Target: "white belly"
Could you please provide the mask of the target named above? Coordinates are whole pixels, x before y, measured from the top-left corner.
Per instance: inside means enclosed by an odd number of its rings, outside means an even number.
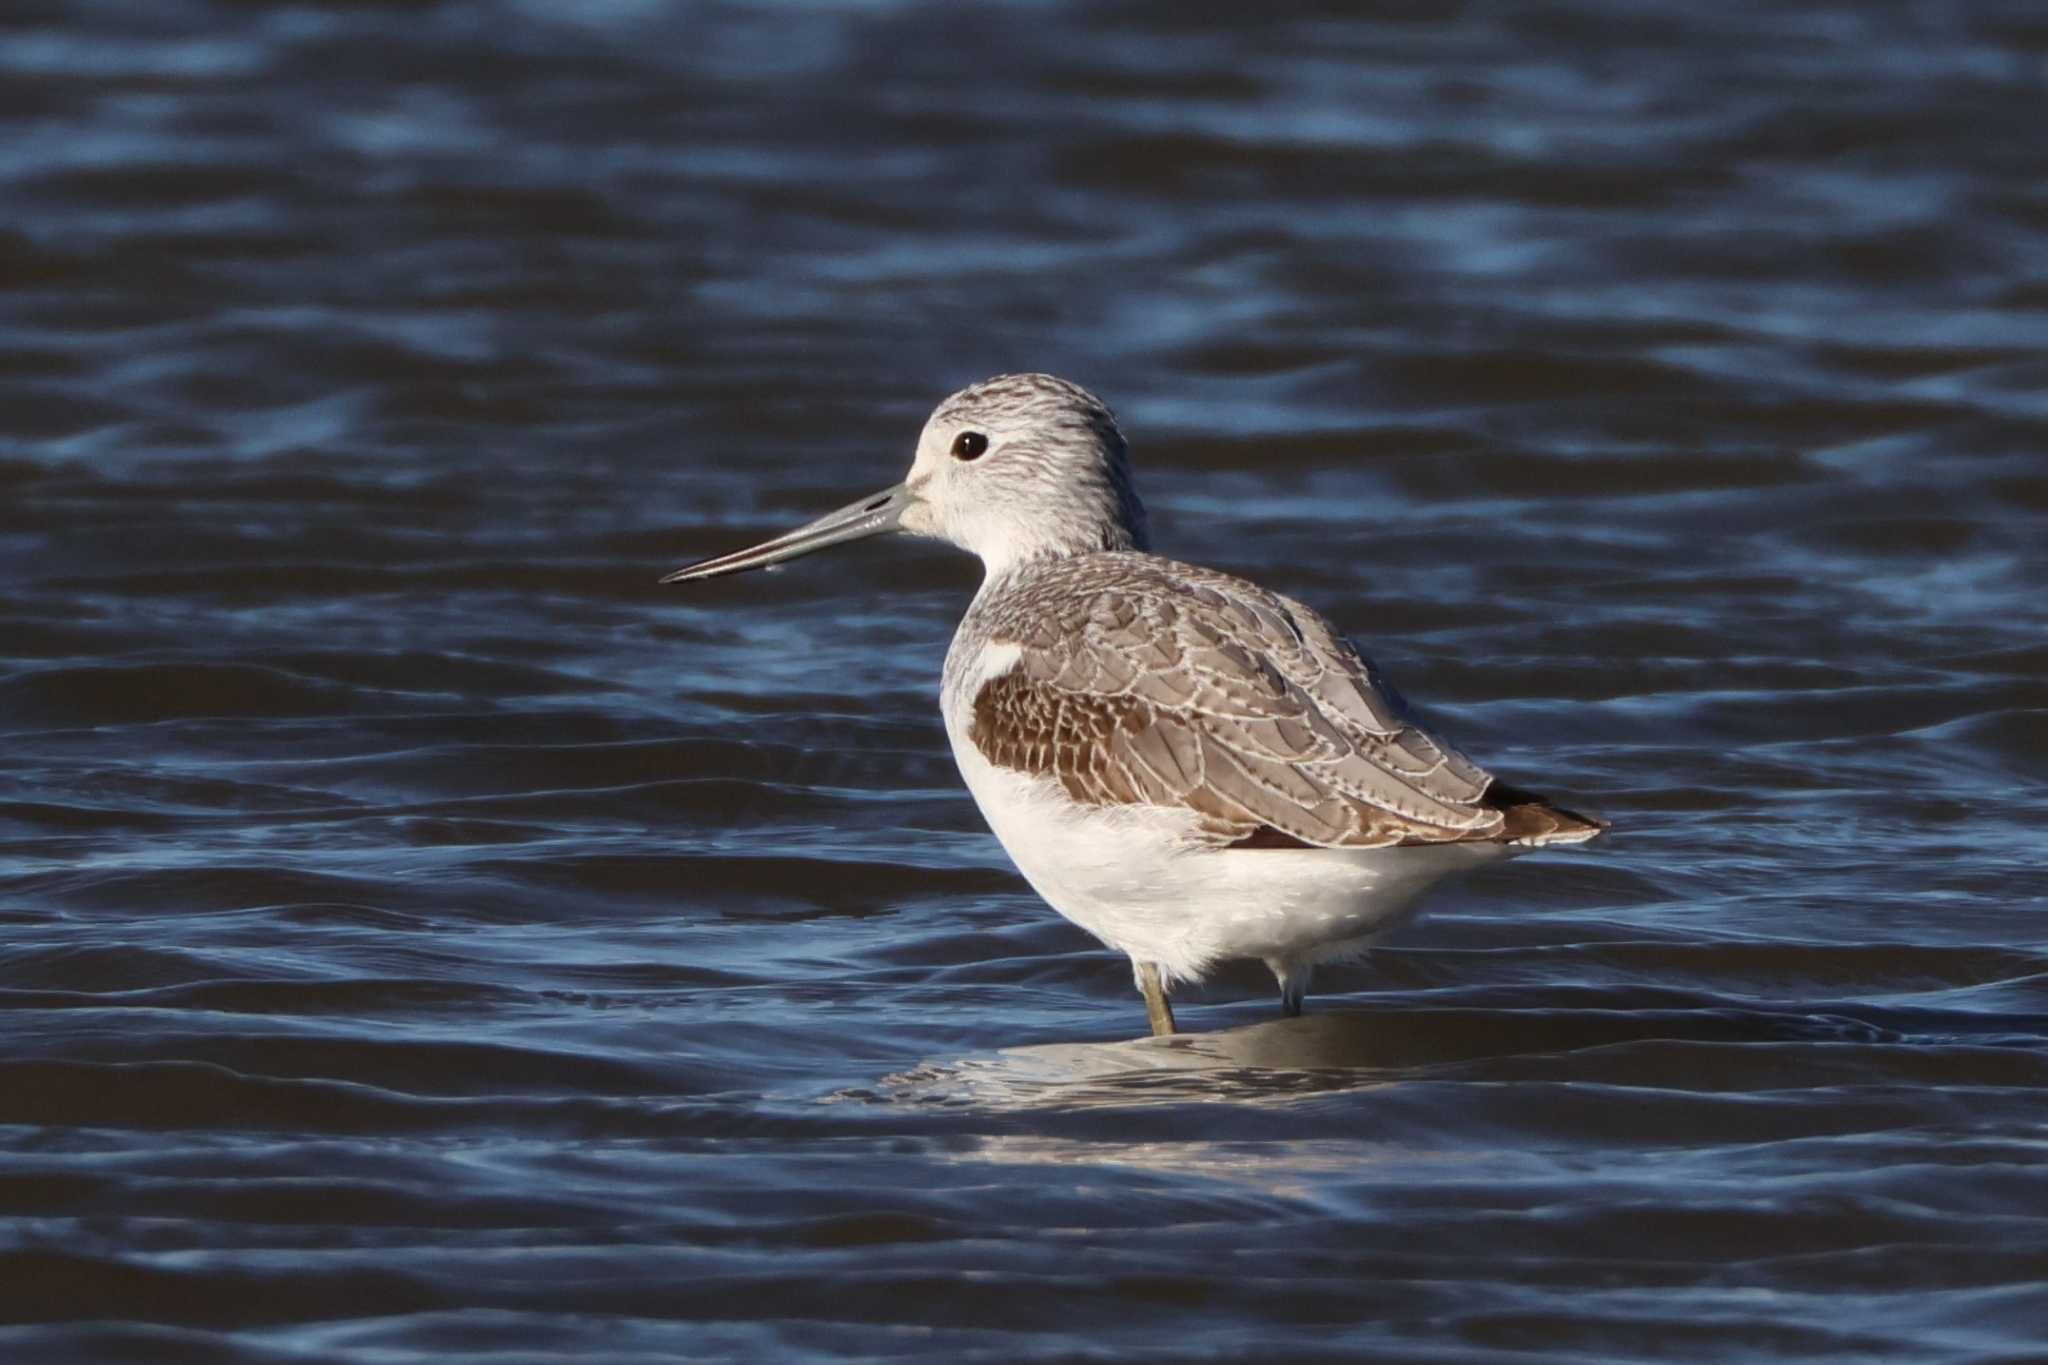
[[[994,768],[966,737],[966,717],[948,706],[947,727],[958,767],[986,820],[1031,886],[1062,915],[1136,961],[1157,963],[1170,979],[1199,979],[1219,961],[1238,957],[1306,965],[1351,955],[1413,914],[1418,896],[1435,882],[1507,854],[1502,845],[1474,843],[1375,849],[1218,849],[1193,842],[1194,813],[1143,806],[1080,806],[1053,780]]]

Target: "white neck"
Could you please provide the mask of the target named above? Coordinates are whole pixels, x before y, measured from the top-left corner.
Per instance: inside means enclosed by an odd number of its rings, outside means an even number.
[[[1050,535],[1018,534],[1015,528],[1006,526],[997,534],[980,537],[965,546],[982,560],[986,573],[985,584],[1009,577],[1031,563],[1093,553],[1142,549],[1139,539],[1122,526],[1110,523],[1080,534]]]

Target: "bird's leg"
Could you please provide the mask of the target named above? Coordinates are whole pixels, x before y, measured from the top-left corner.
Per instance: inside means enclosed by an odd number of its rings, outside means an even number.
[[[1281,1012],[1283,1017],[1293,1018],[1301,1015],[1303,1002],[1313,969],[1311,963],[1299,961],[1292,962],[1269,959],[1268,966],[1274,973],[1278,982],[1281,996]]]
[[[1153,963],[1140,963],[1135,966],[1137,983],[1145,998],[1148,1018],[1154,1036],[1173,1035],[1176,1031],[1174,1019],[1158,965]]]

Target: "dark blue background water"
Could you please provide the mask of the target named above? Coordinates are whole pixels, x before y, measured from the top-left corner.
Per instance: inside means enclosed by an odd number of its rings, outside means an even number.
[[[867,1357],[2038,1360],[2048,1311],[2048,593],[2048,20],[2035,3],[1423,6],[983,5],[16,3],[0,19],[0,1327],[8,1360],[366,1361]],[[1323,608],[1484,763],[1612,817],[1610,839],[1486,872],[1283,1025],[1260,970],[1214,982],[1170,1046],[1146,1041],[1128,970],[1029,894],[959,788],[936,718],[936,669],[975,569],[934,548],[887,544],[688,592],[654,577],[899,478],[925,410],[958,383],[1015,367],[1058,371],[1098,389],[1123,415],[1163,549],[1254,576]]]

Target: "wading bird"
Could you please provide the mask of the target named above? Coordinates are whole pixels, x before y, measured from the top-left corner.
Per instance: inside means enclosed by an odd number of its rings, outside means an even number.
[[[985,818],[1031,886],[1064,916],[1129,958],[1155,1034],[1174,1031],[1169,992],[1231,958],[1263,959],[1277,980],[1284,1014],[1297,1015],[1315,965],[1353,957],[1408,916],[1433,882],[1519,850],[1593,839],[1607,824],[1501,783],[1423,725],[1369,661],[1310,608],[1238,577],[1152,555],[1123,437],[1111,411],[1087,389],[1045,374],[989,378],[943,400],[925,423],[907,480],[771,540],[674,571],[663,582],[703,579],[774,564],[887,531],[943,539],[980,557],[986,576],[957,630],[943,667],[942,715],[958,767]]]

